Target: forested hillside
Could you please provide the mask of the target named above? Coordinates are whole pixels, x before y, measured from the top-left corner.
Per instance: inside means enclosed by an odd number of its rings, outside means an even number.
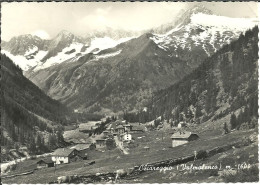
[[[65,115],[70,115],[68,109],[63,105],[57,101],[52,99],[43,93],[44,92],[22,75],[22,70],[12,62],[9,58],[4,55],[1,55],[1,104],[2,108],[1,117],[1,146],[12,146],[16,143],[27,145],[29,146],[33,142],[39,141],[32,139],[38,137],[44,140],[42,133],[46,131],[49,133],[55,133],[55,131],[59,130],[61,126],[68,123],[70,118]]]
[[[234,124],[230,128],[251,127],[256,127],[258,116],[258,42],[258,27],[255,27],[239,37],[238,41],[234,41],[230,44],[225,46],[203,62],[200,66],[182,80],[168,88],[155,93],[148,107],[147,112],[141,111],[137,114],[125,114],[125,118],[134,120],[138,119],[143,122],[157,118],[160,116],[173,124],[183,121],[199,124],[209,119],[218,119],[228,114],[232,114]],[[239,113],[233,114],[236,110]]]

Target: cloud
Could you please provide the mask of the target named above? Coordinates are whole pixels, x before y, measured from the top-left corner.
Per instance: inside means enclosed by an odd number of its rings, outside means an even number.
[[[112,8],[110,5],[109,7],[105,8],[97,8],[95,12],[96,12],[97,15],[107,15],[110,11]]]
[[[37,30],[31,33],[31,34],[39,37],[43,39],[47,39],[45,40],[50,39],[50,37],[48,33],[46,31],[42,30]]]
[[[97,8],[94,12],[93,14],[90,14],[84,17],[78,21],[78,24],[82,26],[80,27],[87,27],[87,28],[92,30],[99,29],[103,29],[107,27],[116,27],[116,24],[110,19],[108,19],[108,16],[107,16],[111,10],[111,7],[106,7],[108,8]]]

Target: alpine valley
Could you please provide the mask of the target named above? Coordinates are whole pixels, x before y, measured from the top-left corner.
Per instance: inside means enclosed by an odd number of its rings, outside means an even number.
[[[46,40],[32,34],[16,36],[7,41],[1,41],[1,127],[1,179],[4,184],[52,184],[69,183],[78,184],[97,183],[104,184],[153,183],[250,182],[259,182],[258,139],[258,103],[259,95],[258,84],[259,20],[255,18],[244,18],[226,17],[206,8],[199,3],[191,8],[188,2],[185,6],[187,11],[182,11],[168,23],[140,31],[117,29],[110,27],[77,35],[65,30],[59,31],[62,26],[58,26],[59,33],[51,39]],[[86,21],[89,16],[95,20],[87,10],[92,6],[74,3],[73,15],[85,15],[77,19]],[[51,16],[58,19],[57,24],[64,23],[68,26],[71,22],[64,18],[59,23],[59,16],[67,14],[68,2]],[[104,10],[100,4],[93,8],[95,14],[108,15],[108,11],[117,10],[117,6]],[[48,35],[52,30],[45,30],[40,30]],[[132,12],[127,6],[124,10]]]
[[[95,32],[87,34],[82,37],[76,36],[67,31],[61,31],[56,37],[51,40],[43,40],[36,36],[28,35],[24,35],[12,38],[9,42],[2,42],[2,52],[9,57],[24,70],[24,74],[28,78],[50,96],[55,99],[74,109],[91,112],[117,112],[121,110],[138,110],[147,103],[147,101],[155,91],[166,88],[179,81],[202,63],[206,58],[210,56],[223,46],[238,38],[240,34],[253,27],[256,23],[256,19],[232,18],[215,15],[209,10],[201,6],[196,6],[185,12],[174,22],[153,29],[140,32],[132,32],[117,30],[112,30],[112,28],[107,28],[105,32]]]

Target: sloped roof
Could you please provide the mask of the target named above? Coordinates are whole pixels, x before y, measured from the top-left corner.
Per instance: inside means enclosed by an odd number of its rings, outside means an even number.
[[[144,130],[145,128],[145,126],[141,125],[134,125],[132,129],[133,130]]]
[[[125,128],[121,125],[120,125],[115,128],[117,129],[123,129]]]
[[[122,120],[116,120],[115,122],[117,125],[122,124],[123,124]]]
[[[91,144],[78,144],[69,148],[71,149],[75,149],[79,151],[82,150],[88,149],[89,148]]]
[[[191,135],[195,134],[196,136],[197,134],[189,132],[184,132],[180,131],[182,132],[177,132],[172,135],[171,137],[172,139],[177,138],[188,139]]]
[[[114,122],[110,124],[107,128],[108,129],[115,129],[116,127],[116,123]]]
[[[69,156],[72,152],[73,151],[76,149],[64,148],[59,148],[55,150],[52,155],[55,156],[65,156],[65,157]]]
[[[41,162],[42,161],[47,164],[52,163],[54,163],[50,157],[46,158],[45,158],[38,161],[37,164]]]

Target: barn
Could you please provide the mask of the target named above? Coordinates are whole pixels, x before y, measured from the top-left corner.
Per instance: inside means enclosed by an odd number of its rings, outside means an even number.
[[[185,144],[191,141],[198,139],[200,137],[197,134],[189,132],[181,131],[175,133],[171,136],[172,142],[172,147],[174,147]]]
[[[44,158],[46,159],[42,159],[37,162],[37,166],[38,170],[40,168],[50,167],[54,167],[54,160],[53,162],[51,158]]]
[[[106,145],[106,140],[104,139],[97,139],[96,142],[96,148],[104,148]]]

